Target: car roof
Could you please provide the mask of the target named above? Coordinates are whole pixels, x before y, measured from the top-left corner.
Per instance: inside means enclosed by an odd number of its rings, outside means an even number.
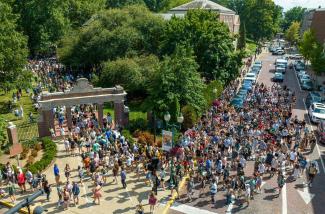
[[[315,103],[317,102],[313,103],[313,104],[316,108],[320,108],[325,109],[325,104],[321,103]]]
[[[318,96],[316,97],[321,97],[321,95],[317,92],[309,92],[309,94],[313,97]]]

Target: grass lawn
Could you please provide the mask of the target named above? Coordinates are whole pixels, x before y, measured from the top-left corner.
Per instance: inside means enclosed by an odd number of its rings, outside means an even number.
[[[252,40],[247,39],[246,42],[246,51],[248,56],[253,55],[255,52],[257,48],[257,44]]]
[[[147,117],[147,113],[142,111],[141,106],[141,104],[133,102],[131,103],[129,103],[128,106],[130,110],[129,115],[129,120],[134,120],[139,118],[146,119]],[[111,103],[105,103],[104,108],[104,115],[105,115],[109,112],[111,115],[113,119],[114,117],[114,105],[111,101]]]
[[[0,91],[0,113],[3,118],[8,122],[12,122],[17,126],[18,134],[19,141],[21,142],[32,139],[33,138],[38,137],[38,131],[36,119],[37,117],[37,113],[34,109],[32,102],[29,95],[24,91],[23,90],[23,95],[20,100],[15,105],[11,111],[8,110],[8,102],[13,99],[12,98],[12,93],[15,91],[12,91],[6,94],[2,91]],[[21,105],[23,108],[23,117],[24,118],[20,119],[14,115],[13,111],[20,108]],[[29,113],[32,112],[34,117],[35,122],[31,123],[29,121]]]

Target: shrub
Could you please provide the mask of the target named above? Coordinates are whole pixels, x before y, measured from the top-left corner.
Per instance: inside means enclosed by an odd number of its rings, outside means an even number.
[[[31,165],[34,161],[34,157],[33,156],[29,156],[28,160],[27,161],[27,165]]]
[[[24,145],[23,146],[23,150],[21,154],[20,155],[20,160],[26,159],[29,152],[29,147],[28,147]]]
[[[210,107],[215,99],[218,98],[221,94],[223,90],[223,86],[222,82],[218,80],[213,80],[215,81],[211,81],[207,86],[204,91],[204,96],[207,102],[207,107]],[[217,91],[214,91],[215,90]]]
[[[34,149],[33,151],[32,149],[31,156],[33,157],[37,157],[38,151]]]
[[[150,132],[146,131],[142,132],[141,132],[138,138],[138,143],[143,145],[150,144],[148,145],[153,145],[154,143],[154,137]]]
[[[57,148],[55,143],[48,137],[44,137],[43,139],[42,137],[42,143],[44,150],[43,156],[42,156],[41,160],[40,160],[29,166],[29,170],[33,173],[37,173],[39,171],[43,171],[46,167],[50,165],[54,158],[57,152]]]
[[[133,144],[134,146],[135,141],[130,133],[130,131],[126,129],[123,129],[122,131],[122,135],[125,137],[129,144],[130,148],[133,148]]]
[[[184,123],[183,121],[182,128],[185,130],[189,129],[187,128],[192,128],[195,124],[197,122],[198,116],[194,108],[188,105],[185,106],[181,109],[184,119]]]
[[[34,148],[37,144],[38,146],[38,140],[34,139],[30,140],[29,140],[23,143],[23,145],[29,148]]]
[[[42,149],[42,145],[40,144],[36,144],[34,148],[36,151],[40,151]]]
[[[128,124],[127,128],[130,132],[131,133],[136,132],[134,131],[139,130],[143,131],[147,130],[148,126],[148,123],[146,119],[142,118],[138,118],[134,120],[130,120],[129,124]]]

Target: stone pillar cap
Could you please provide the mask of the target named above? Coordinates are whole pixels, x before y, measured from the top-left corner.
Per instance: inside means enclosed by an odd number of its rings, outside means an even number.
[[[16,126],[13,122],[9,122],[8,125],[7,129],[8,128],[15,128]]]

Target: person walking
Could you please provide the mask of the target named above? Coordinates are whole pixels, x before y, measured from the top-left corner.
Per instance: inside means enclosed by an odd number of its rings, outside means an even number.
[[[312,187],[312,184],[315,177],[318,172],[318,170],[315,163],[311,163],[308,169],[308,186],[311,187]]]
[[[57,164],[54,164],[54,172],[56,184],[59,185],[60,181],[60,172],[58,167]]]
[[[121,182],[123,186],[124,190],[127,186],[126,181],[126,171],[124,170],[124,166],[123,168],[122,166],[120,175],[121,177]]]
[[[157,199],[153,191],[152,191],[149,196],[150,213],[153,214],[155,205],[156,205],[157,201]]]
[[[279,171],[277,180],[278,188],[279,192],[278,193],[278,197],[281,193],[281,191],[283,187],[285,184],[285,180],[284,175],[280,172]]]
[[[215,179],[213,179],[212,182],[211,186],[210,184],[210,189],[211,201],[214,205],[215,202],[215,196],[217,192],[217,184]]]
[[[194,186],[194,181],[192,177],[191,177],[187,179],[187,194],[189,202],[192,201],[192,198]]]
[[[93,191],[93,195],[94,199],[93,203],[96,203],[96,199],[98,201],[98,205],[100,205],[100,197],[102,197],[101,191],[101,187],[100,185],[96,185],[98,186],[94,187]]]
[[[46,194],[47,201],[51,200],[50,199],[51,187],[48,181],[49,180],[44,180],[43,183],[43,189]]]
[[[75,206],[79,204],[79,199],[80,189],[78,184],[76,183],[78,182],[73,181],[72,191],[73,197],[74,202]]]
[[[71,172],[69,164],[66,164],[64,171],[65,172],[65,176],[67,180],[68,181],[69,181],[70,175],[70,170]]]

